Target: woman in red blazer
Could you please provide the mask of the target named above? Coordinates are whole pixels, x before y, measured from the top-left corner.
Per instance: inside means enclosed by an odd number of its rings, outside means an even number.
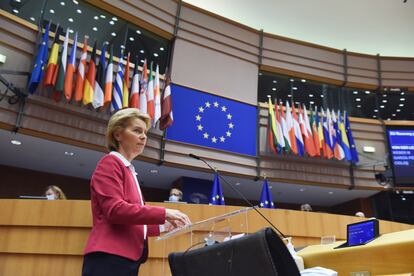
[[[147,134],[151,121],[148,115],[144,114],[133,108],[128,108],[119,111],[110,118],[106,134],[107,146],[110,152],[100,160],[93,174],[91,181],[91,200],[93,220],[93,226],[86,245],[82,276],[123,275],[137,276],[140,265],[146,261],[148,254],[147,241],[149,236],[159,236],[162,225],[167,221],[169,228],[190,223],[189,218],[178,210],[166,209],[162,207],[146,206],[137,179],[134,166],[130,162],[142,152],[146,144]]]

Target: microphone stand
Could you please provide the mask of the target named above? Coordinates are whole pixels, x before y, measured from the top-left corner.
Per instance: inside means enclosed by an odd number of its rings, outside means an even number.
[[[222,180],[234,191],[251,207],[270,225],[284,238],[286,238],[286,237],[276,226],[259,211],[257,207],[252,204],[245,196],[222,176],[218,173],[218,170],[210,165],[207,161],[200,157],[196,155],[190,153],[189,156],[195,159],[200,160],[205,163],[208,167],[216,173],[217,173],[221,180]]]

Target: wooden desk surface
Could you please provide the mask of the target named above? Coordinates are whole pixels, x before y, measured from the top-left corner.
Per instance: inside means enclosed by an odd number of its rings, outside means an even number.
[[[333,248],[344,242],[337,242],[333,244],[325,245],[311,245],[298,252],[298,255],[303,257],[306,268],[320,266],[332,269],[336,271],[341,275],[348,275],[352,272],[365,271],[369,271],[371,275],[392,274],[414,272],[414,229],[384,234],[375,240],[365,245],[351,247],[338,249]]]

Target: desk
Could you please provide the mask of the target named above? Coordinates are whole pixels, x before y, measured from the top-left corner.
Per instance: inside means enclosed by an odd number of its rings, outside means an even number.
[[[333,248],[344,242],[338,242],[328,245],[315,245],[309,246],[298,252],[298,255],[303,257],[306,268],[318,266],[329,268],[335,270],[341,275],[350,275],[350,272],[369,271],[372,275],[405,273],[414,272],[414,229],[385,234],[373,241],[365,245],[338,249]]]

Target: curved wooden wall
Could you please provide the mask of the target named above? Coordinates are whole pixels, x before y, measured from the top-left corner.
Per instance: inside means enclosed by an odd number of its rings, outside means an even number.
[[[14,200],[0,200],[0,208],[2,212],[0,219],[0,275],[6,276],[17,275],[21,276],[30,275],[80,275],[84,248],[92,223],[90,207],[90,201],[68,200],[64,201]],[[338,215],[288,210],[271,210],[267,209],[261,211],[287,236],[292,236],[294,244],[297,247],[320,243],[320,236],[335,235],[337,240],[346,239],[346,225],[361,220],[361,218]],[[141,269],[142,275],[169,275],[168,264],[164,263],[164,245],[168,252],[184,250],[190,246],[189,240],[183,236],[165,243],[150,238],[150,252],[148,261]],[[170,204],[156,203],[165,207],[179,209],[187,213],[193,222],[202,220],[238,209],[237,207],[222,206]],[[251,233],[267,226],[264,220],[251,210],[247,215],[247,228],[237,220],[231,222],[232,231],[236,233],[241,232]],[[398,223],[380,221],[381,234],[409,229],[414,226]],[[201,236],[206,232],[198,232],[194,235]],[[239,220],[244,223],[244,217]]]

